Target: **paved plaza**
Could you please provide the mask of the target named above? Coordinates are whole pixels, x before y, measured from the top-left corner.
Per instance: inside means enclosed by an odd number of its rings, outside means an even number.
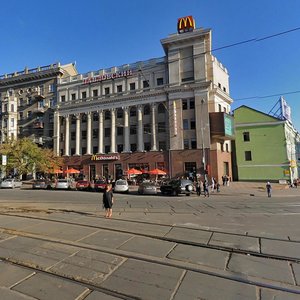
[[[268,198],[263,183],[250,183],[232,182],[229,186],[221,187],[220,193],[212,193],[209,198],[193,194],[189,196],[138,196],[134,187],[129,195],[116,194],[113,219],[105,219],[101,203],[101,194],[75,191],[33,191],[26,187],[16,190],[0,190],[0,279],[1,299],[199,299],[300,299],[300,189],[273,184],[272,198]]]

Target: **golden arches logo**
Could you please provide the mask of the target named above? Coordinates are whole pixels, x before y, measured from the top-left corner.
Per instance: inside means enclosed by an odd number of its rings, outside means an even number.
[[[189,31],[193,31],[194,28],[195,30],[195,21],[193,17],[191,16],[185,16],[187,17],[182,17],[178,19],[177,26],[178,33],[188,32]]]

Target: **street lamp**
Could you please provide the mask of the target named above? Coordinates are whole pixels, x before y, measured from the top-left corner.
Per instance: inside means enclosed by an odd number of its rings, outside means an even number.
[[[205,102],[205,100],[203,99],[201,99],[201,114],[200,123],[202,146],[202,160],[204,171],[204,177],[205,181],[207,179],[206,172],[206,160],[205,155],[204,140],[203,123],[203,106]]]

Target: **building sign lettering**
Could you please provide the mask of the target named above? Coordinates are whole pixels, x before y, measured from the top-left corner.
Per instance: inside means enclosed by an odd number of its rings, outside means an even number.
[[[92,161],[100,161],[115,160],[120,160],[120,156],[118,155],[92,155],[91,158]]]
[[[132,75],[132,70],[127,70],[119,72],[95,76],[93,77],[86,78],[83,80],[83,84],[89,84],[97,82],[105,81],[106,80],[119,78],[123,77],[127,77]]]

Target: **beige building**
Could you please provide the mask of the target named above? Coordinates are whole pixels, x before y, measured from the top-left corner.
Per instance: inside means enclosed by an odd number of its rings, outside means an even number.
[[[58,101],[54,119],[54,150],[57,155],[65,157],[65,168],[73,167],[79,169],[87,178],[92,179],[102,176],[116,177],[133,167],[147,170],[157,168],[166,170],[170,177],[186,175],[193,172],[204,175],[204,169],[208,170],[209,175],[220,178],[224,174],[231,176],[231,152],[229,139],[233,137],[232,120],[229,114],[232,100],[229,94],[228,70],[211,54],[211,30],[202,28],[170,35],[160,41],[165,52],[164,57],[72,76],[59,78],[57,90]]]
[[[9,139],[16,139],[20,137],[29,137],[37,143],[49,148],[53,147],[53,109],[56,105],[57,98],[57,79],[66,76],[72,76],[77,74],[74,64],[62,65],[58,63],[32,69],[26,68],[22,71],[17,72],[0,76],[0,99],[1,107],[0,130],[1,134],[0,139],[2,143]]]

